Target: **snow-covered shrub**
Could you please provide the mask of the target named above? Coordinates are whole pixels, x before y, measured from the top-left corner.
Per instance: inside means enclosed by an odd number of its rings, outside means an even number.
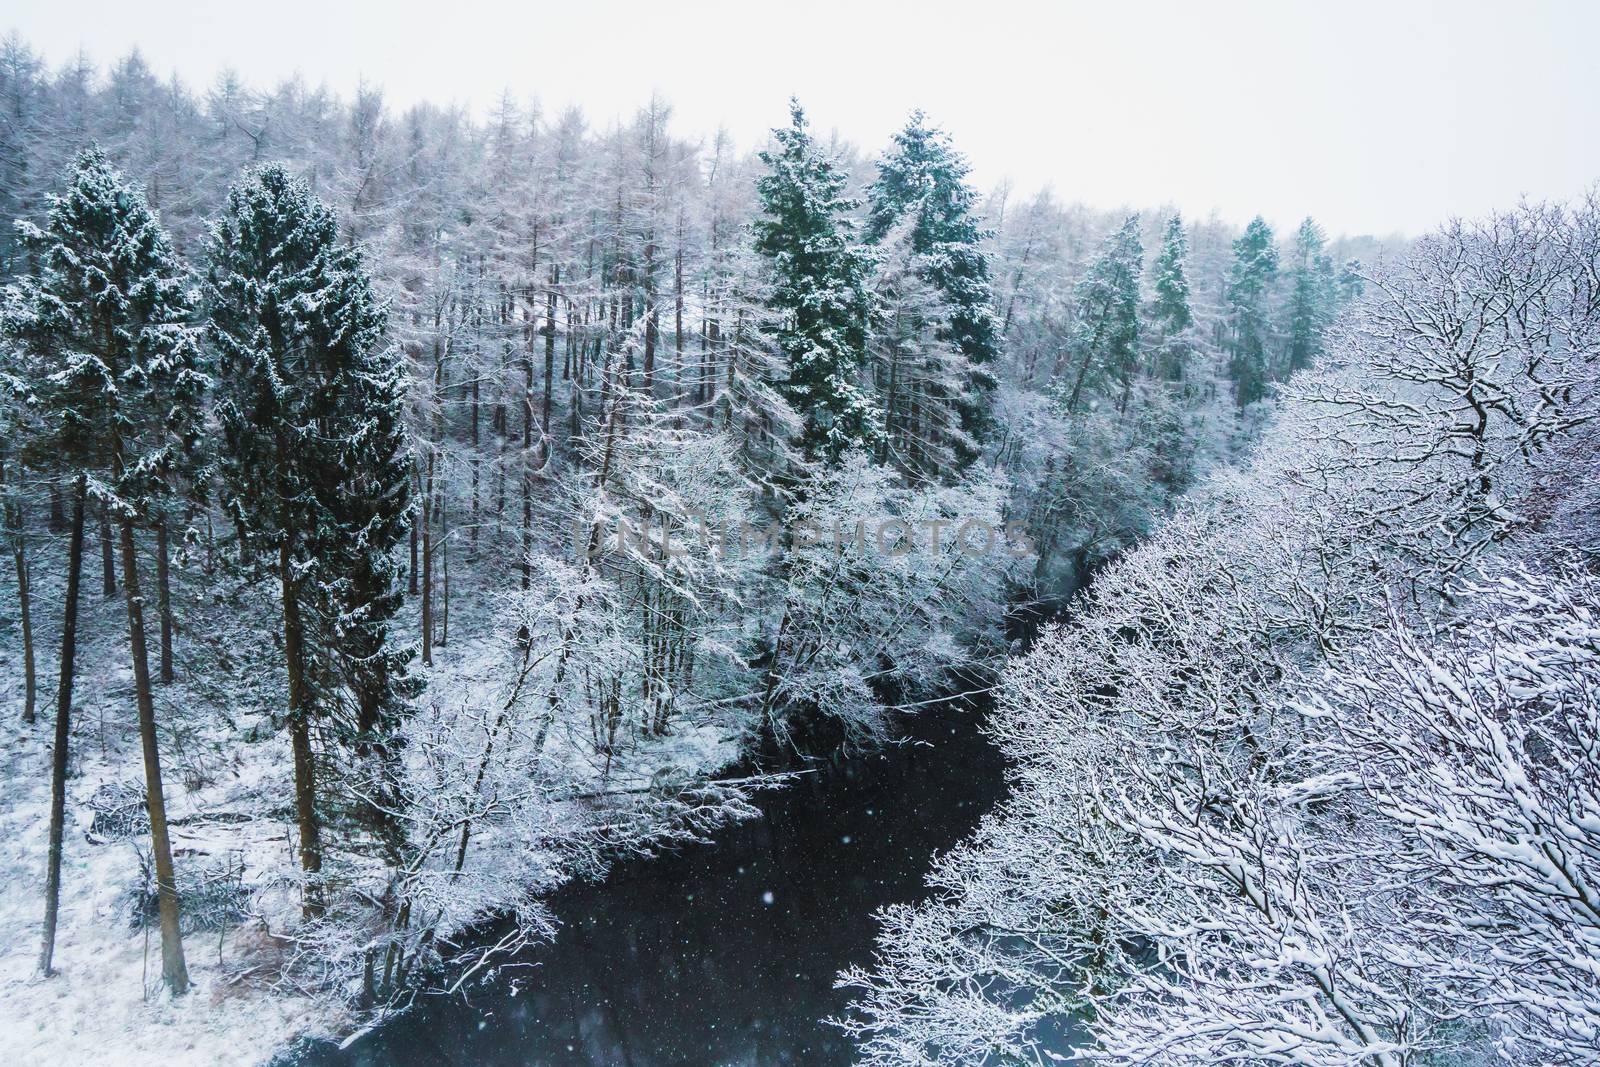
[[[250,915],[250,892],[244,881],[245,864],[239,857],[222,857],[207,861],[191,855],[177,869],[177,888],[182,904],[180,927],[185,934],[197,931],[221,931],[230,929]],[[122,899],[129,925],[136,929],[155,926],[159,919],[157,883],[151,858],[143,848],[136,848],[140,869],[137,878],[125,888]]]
[[[107,783],[97,788],[90,801],[92,815],[87,837],[92,843],[100,843],[145,835],[151,832],[143,783],[131,779],[120,782]]]

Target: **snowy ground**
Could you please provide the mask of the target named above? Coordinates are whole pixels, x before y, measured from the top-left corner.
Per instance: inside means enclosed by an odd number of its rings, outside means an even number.
[[[225,933],[194,931],[184,938],[193,991],[174,1001],[161,988],[158,931],[143,935],[127,893],[140,877],[135,837],[91,842],[92,799],[103,784],[141,781],[122,600],[102,598],[96,569],[86,567],[82,648],[75,700],[55,977],[38,977],[60,606],[57,553],[51,552],[37,564],[40,693],[37,723],[21,724],[22,672],[13,619],[14,591],[6,590],[8,631],[0,645],[0,778],[0,954],[0,1064],[254,1064],[266,1061],[281,1042],[299,1033],[331,1033],[347,1023],[340,1008],[269,986],[274,945],[268,928],[284,897],[260,880],[282,864],[289,822],[265,816],[289,796],[285,740],[263,727],[263,709],[244,703],[217,710],[204,686],[179,684],[160,689],[157,714],[162,723],[165,787],[179,869],[238,862],[253,882],[259,916]],[[187,640],[180,667],[193,666],[201,649]],[[246,702],[272,689],[267,683],[239,690]]]
[[[274,935],[294,924],[299,892],[287,879],[295,871],[289,744],[270,718],[283,707],[283,675],[271,586],[249,589],[230,579],[205,580],[195,562],[184,568],[176,683],[156,689],[166,795],[180,885],[203,870],[232,870],[243,889],[243,920],[184,934],[192,992],[183,998],[168,998],[160,980],[159,931],[140,925],[129,890],[138,885],[147,832],[121,837],[95,829],[96,797],[108,786],[143,788],[122,598],[105,598],[92,533],[84,576],[55,977],[38,977],[64,554],[48,537],[33,540],[34,612],[39,681],[36,724],[22,725],[22,667],[9,558],[0,588],[0,808],[0,1064],[239,1065],[263,1063],[301,1036],[338,1037],[362,1022],[333,996],[288,987],[279,972],[286,946]],[[458,579],[449,647],[437,649],[423,700],[432,705],[462,707],[489,699],[504,682],[505,654],[490,632],[489,598]],[[648,783],[651,774],[696,777],[713,772],[737,756],[737,740],[715,719],[690,723],[651,747],[612,788]],[[581,768],[581,744],[557,733],[550,750]]]

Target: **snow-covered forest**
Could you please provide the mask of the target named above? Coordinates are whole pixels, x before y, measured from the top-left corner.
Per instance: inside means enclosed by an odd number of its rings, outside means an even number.
[[[984,728],[1006,756],[1008,798],[933,868],[926,900],[884,910],[876,955],[838,977],[854,1002],[833,1021],[868,1064],[1135,1063],[1574,1063],[1600,1060],[1600,529],[1595,427],[1600,351],[1600,201],[1524,204],[1403,243],[1187,216],[1159,203],[1106,213],[1055,194],[980,189],[937,116],[914,112],[886,145],[850,145],[795,100],[760,145],[678,125],[661,97],[614,124],[506,96],[492,109],[390,104],[376,85],[345,99],[298,78],[272,85],[159,78],[140,57],[50,66],[15,34],[0,43],[0,761],[0,1061],[259,1064],[303,1037],[341,1040],[433,997],[468,998],[561,928],[546,902],[560,886],[717,834],[823,761],[859,759],[899,741],[907,717],[950,695],[998,694]]]
[[[1600,201],[1533,206],[1441,228],[1374,273],[1310,369],[1291,378],[1248,460],[1210,476],[1138,547],[1109,566],[1065,620],[1007,668],[993,734],[1011,759],[1011,795],[971,841],[938,861],[932,902],[886,913],[877,965],[844,976],[859,996],[846,1025],[872,1065],[1051,1061],[1040,1044],[1069,1017],[1090,1060],[1118,1064],[1595,1063],[1600,1054],[1600,653],[1596,423],[1600,349]]]

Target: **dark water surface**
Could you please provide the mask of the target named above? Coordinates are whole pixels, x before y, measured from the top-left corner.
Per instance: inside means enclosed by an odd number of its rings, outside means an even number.
[[[872,913],[882,905],[921,899],[932,857],[961,840],[1002,795],[1002,758],[977,732],[981,708],[952,702],[927,708],[909,722],[906,742],[879,752],[824,764],[789,787],[760,798],[762,817],[728,828],[711,842],[651,860],[629,860],[601,883],[570,885],[551,900],[563,927],[556,942],[527,953],[514,977],[470,999],[425,999],[412,1011],[345,1049],[311,1048],[299,1060],[307,1067],[405,1067],[425,1065],[652,1067],[768,1067],[785,1064],[842,1067],[852,1062],[852,1042],[821,1020],[843,1011],[850,993],[832,988],[839,969],[870,962],[877,928]]]

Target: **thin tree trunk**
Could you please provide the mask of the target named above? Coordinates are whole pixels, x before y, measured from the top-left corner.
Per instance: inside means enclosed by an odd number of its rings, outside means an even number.
[[[682,222],[680,211],[679,234],[679,241],[675,254],[675,304],[674,347],[680,373],[682,368],[684,304],[683,274]]]
[[[87,476],[80,473],[75,481],[71,515],[68,565],[63,622],[57,709],[52,767],[51,800],[45,892],[45,912],[40,971],[46,978],[53,973],[52,963],[59,906],[65,799],[65,785],[69,753],[71,701],[73,688],[77,622],[83,551]]]
[[[36,720],[36,694],[37,690],[35,652],[33,642],[30,579],[21,504],[15,503],[8,506],[7,522],[11,529],[13,558],[18,589],[19,617],[23,649],[24,671],[24,705],[22,721],[31,726]]]
[[[160,680],[164,685],[174,682],[173,647],[174,620],[171,606],[170,583],[170,554],[168,526],[166,516],[162,514],[157,523],[158,555],[157,560],[158,606],[160,619]]]
[[[409,555],[408,588],[409,595],[414,596],[418,595],[419,590],[418,581],[418,529],[419,519],[414,518],[409,531]]]
[[[899,345],[891,345],[891,358],[884,410],[884,437],[880,450],[879,463],[886,463],[894,436],[898,382],[899,356]]]
[[[449,545],[447,512],[442,500],[439,505],[440,529],[440,544],[442,567],[441,634],[438,646],[443,647],[448,646],[449,634],[450,583],[449,564]]]
[[[406,584],[412,596],[416,598],[416,537],[418,537],[418,527],[422,521],[418,514],[414,511],[411,515],[411,568],[406,579]],[[411,464],[411,479],[416,487],[416,495],[412,499],[422,495],[422,476],[416,468],[416,464]]]
[[[306,648],[298,585],[293,575],[290,544],[287,536],[280,548],[280,578],[283,600],[285,643],[288,679],[288,720],[293,756],[295,797],[302,871],[308,876],[303,899],[303,912],[309,918],[321,915],[323,908],[321,888],[317,878],[321,868],[320,830],[315,801],[315,764],[310,735],[311,702],[308,684],[304,675]]]
[[[427,485],[422,508],[422,532],[421,536],[422,558],[421,601],[421,659],[424,666],[432,666],[433,628],[433,541],[432,537],[434,477],[433,472],[433,457],[429,455]]]
[[[471,502],[469,536],[469,559],[476,560],[478,549],[479,527],[481,519],[480,508],[481,435],[480,430],[480,380],[481,368],[473,368],[471,391],[471,436],[472,454],[471,477]]]
[[[216,542],[213,518],[209,505],[206,509],[206,525],[207,529],[206,542],[206,556],[205,571],[208,576],[216,573],[215,556]]]
[[[117,590],[113,547],[108,507],[103,500],[99,507],[103,578],[103,594],[108,599],[116,596]]]
[[[531,587],[531,563],[529,558],[532,548],[532,477],[530,468],[532,444],[533,402],[533,364],[531,353],[524,355],[524,395],[523,400],[524,416],[521,482],[522,498],[520,565],[521,588],[525,591]]]
[[[544,328],[545,369],[542,402],[542,431],[548,435],[551,431],[552,401],[557,303],[556,289],[560,278],[559,266],[553,263],[550,272],[550,287],[547,292],[546,318]]]
[[[124,591],[127,607],[139,726],[146,781],[146,804],[151,826],[152,848],[156,870],[162,949],[162,976],[173,996],[187,992],[189,984],[179,925],[179,905],[165,809],[143,614],[143,601],[139,587],[132,517],[125,517],[120,524]]]

